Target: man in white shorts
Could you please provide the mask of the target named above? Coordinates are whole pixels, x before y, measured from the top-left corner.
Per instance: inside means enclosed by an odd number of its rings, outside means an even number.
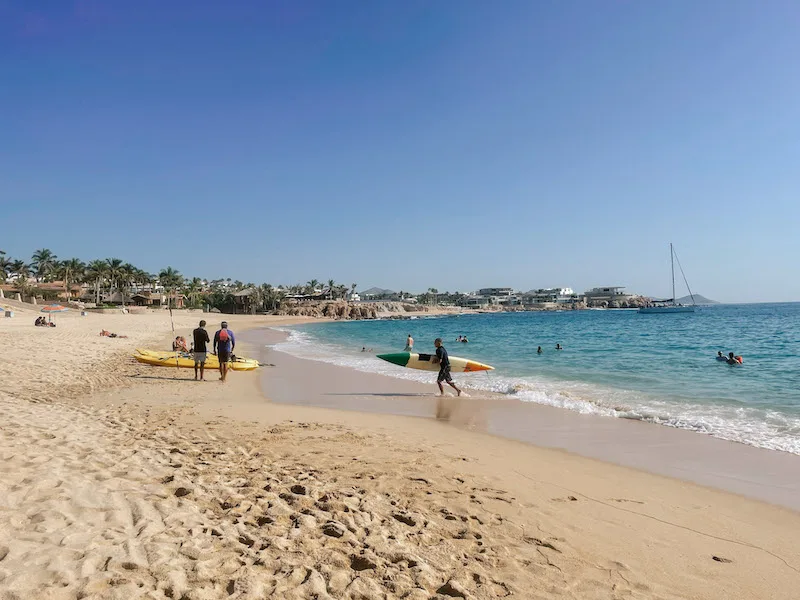
[[[205,329],[206,321],[201,319],[198,327],[193,332],[194,363],[195,377],[196,381],[198,378],[198,369],[199,371],[199,379],[204,382],[204,368],[207,356],[207,348],[206,344],[211,342],[208,333]]]

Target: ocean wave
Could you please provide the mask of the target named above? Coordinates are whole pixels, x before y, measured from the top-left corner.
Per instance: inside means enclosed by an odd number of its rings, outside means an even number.
[[[458,373],[458,381],[466,389],[493,393],[520,400],[598,416],[635,420],[692,431],[758,447],[787,452],[800,455],[800,419],[776,411],[731,404],[705,404],[664,400],[638,392],[608,388],[584,382],[571,382],[503,376],[494,372]],[[361,371],[429,384],[432,380],[430,372],[399,368],[377,358],[371,353],[352,354],[352,349],[323,343],[307,332],[288,328],[276,328],[289,334],[286,340],[271,347],[299,358],[314,360]]]

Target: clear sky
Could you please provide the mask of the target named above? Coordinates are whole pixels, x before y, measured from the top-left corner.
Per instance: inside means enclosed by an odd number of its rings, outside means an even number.
[[[121,258],[153,272],[169,264],[188,276],[290,284],[313,278],[416,291],[432,288],[464,291],[487,286],[517,287],[623,285],[632,291],[658,296],[669,295],[669,241],[673,241],[694,291],[722,301],[800,301],[800,33],[800,4],[794,1],[676,0],[668,2],[599,1],[363,1],[273,2],[0,0],[0,249],[23,259],[45,246],[62,258]]]

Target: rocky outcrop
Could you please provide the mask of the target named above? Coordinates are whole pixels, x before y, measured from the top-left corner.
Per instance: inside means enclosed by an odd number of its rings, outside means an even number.
[[[390,317],[394,314],[401,315],[410,312],[428,312],[428,307],[405,303],[395,302],[352,303],[345,301],[307,301],[305,302],[295,302],[287,303],[277,310],[274,314],[292,316],[303,316],[319,318],[329,318],[337,320],[350,320],[373,319],[381,317]]]
[[[612,302],[609,308],[640,308],[645,306],[649,306],[652,302],[650,298],[645,297],[641,296],[634,296],[623,302]]]
[[[605,301],[597,303],[591,303],[590,307],[619,309],[622,308],[638,308],[648,306],[652,303],[652,299],[642,296],[633,296],[624,301],[615,301],[609,302]]]

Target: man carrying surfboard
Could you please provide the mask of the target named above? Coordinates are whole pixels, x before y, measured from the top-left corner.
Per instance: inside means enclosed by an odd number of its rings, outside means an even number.
[[[235,339],[232,331],[227,328],[227,321],[221,322],[221,329],[216,332],[214,337],[213,344],[214,352],[218,357],[220,372],[220,380],[225,383],[228,370],[228,361],[230,360],[232,352],[235,346]]]
[[[437,384],[440,391],[440,395],[444,395],[444,389],[442,383],[445,380],[452,388],[456,390],[458,396],[460,396],[462,392],[454,383],[450,374],[451,368],[450,362],[447,350],[443,346],[441,338],[437,338],[434,342],[436,349],[436,356],[431,360],[435,363],[439,363],[440,367],[439,373],[437,379]]]

